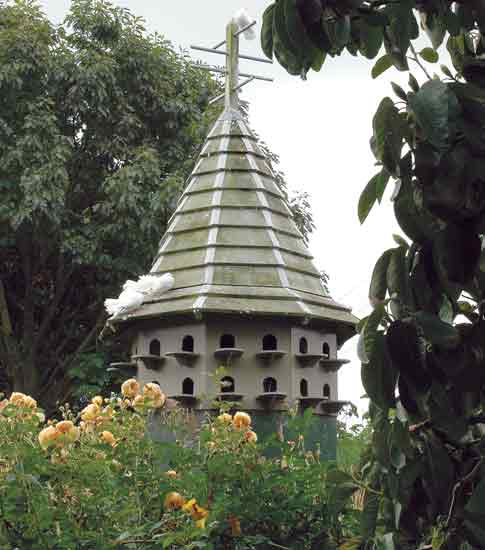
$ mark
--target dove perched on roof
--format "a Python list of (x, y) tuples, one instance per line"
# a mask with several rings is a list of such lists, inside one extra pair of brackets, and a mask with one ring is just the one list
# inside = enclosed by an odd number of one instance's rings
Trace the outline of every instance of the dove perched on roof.
[(161, 276), (149, 275), (143, 275), (136, 281), (128, 280), (124, 283), (122, 292), (117, 299), (106, 299), (104, 303), (106, 311), (110, 314), (109, 322), (127, 315), (140, 307), (144, 301), (148, 301), (157, 297), (172, 288), (174, 283), (174, 279), (170, 272)]
[[(234, 21), (238, 26), (240, 30), (254, 21), (248, 14), (244, 8), (238, 10), (234, 16)], [(252, 40), (256, 38), (256, 33), (253, 26), (242, 33), (245, 38), (249, 40)]]

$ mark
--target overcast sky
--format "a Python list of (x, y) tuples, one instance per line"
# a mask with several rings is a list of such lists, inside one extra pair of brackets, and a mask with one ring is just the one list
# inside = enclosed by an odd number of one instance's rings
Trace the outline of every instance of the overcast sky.
[[(337, 300), (351, 306), (358, 317), (369, 314), (367, 294), (371, 272), (380, 252), (394, 245), (391, 234), (400, 232), (393, 218), (392, 207), (387, 199), (373, 211), (363, 227), (357, 220), (357, 203), (361, 190), (377, 170), (369, 146), (372, 117), (381, 98), (386, 94), (391, 95), (390, 80), (396, 81), (405, 87), (406, 77), (392, 69), (373, 82), (370, 77), (371, 63), (345, 55), (341, 59), (327, 61), (320, 73), (310, 73), (307, 82), (289, 75), (277, 64), (272, 65), (243, 61), (239, 70), (274, 77), (274, 84), (254, 82), (245, 88), (241, 98), (249, 101), (251, 125), (280, 158), (290, 189), (304, 190), (310, 194), (316, 228), (310, 243), (316, 266), (329, 274), (331, 295)], [(262, 13), (271, 0), (115, 0), (115, 4), (125, 7), (145, 19), (147, 29), (162, 34), (178, 47), (189, 48), (190, 44), (212, 46), (225, 37), (225, 26), (235, 12), (243, 6), (260, 24)], [(363, 392), (360, 380), (360, 366), (355, 353), (356, 341), (355, 337), (342, 348), (340, 355), (353, 361), (341, 369), (339, 379), (339, 398), (351, 400), (363, 411), (366, 403), (359, 400)], [(55, 22), (61, 21), (69, 8), (70, 0), (41, 0), (47, 15)], [(258, 25), (258, 39), (251, 42), (241, 39), (240, 52), (261, 56)], [(193, 56), (210, 63), (220, 63), (219, 56), (193, 51)]]

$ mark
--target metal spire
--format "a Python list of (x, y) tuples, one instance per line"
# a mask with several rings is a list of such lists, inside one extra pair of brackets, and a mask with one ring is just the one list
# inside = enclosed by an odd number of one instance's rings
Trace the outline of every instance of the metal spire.
[[(262, 80), (272, 82), (272, 78), (265, 77), (246, 73), (239, 73), (239, 59), (243, 59), (272, 64), (271, 60), (263, 58), (240, 54), (239, 51), (239, 36), (244, 32), (256, 24), (256, 20), (240, 29), (234, 18), (226, 25), (226, 39), (220, 42), (213, 48), (191, 45), (191, 49), (222, 55), (225, 55), (226, 59), (225, 68), (204, 65), (193, 63), (192, 65), (197, 68), (225, 74), (226, 75), (225, 88), (225, 93), (212, 98), (209, 103), (213, 103), (221, 99), (225, 98), (225, 109), (234, 109), (238, 107), (238, 91), (244, 86), (254, 80)], [(222, 51), (218, 49), (226, 43), (226, 51)], [(239, 76), (247, 77), (244, 81), (239, 82)]]

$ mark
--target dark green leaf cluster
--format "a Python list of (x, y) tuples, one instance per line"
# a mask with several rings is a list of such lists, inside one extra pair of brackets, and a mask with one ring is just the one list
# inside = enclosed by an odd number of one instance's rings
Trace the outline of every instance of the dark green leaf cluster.
[[(266, 10), (262, 39), (266, 55), (273, 55), (291, 74), (305, 74), (311, 68), (318, 70), (317, 55), (339, 55), (344, 51), (376, 58), (382, 42), (386, 54), (377, 61), (371, 74), (375, 78), (390, 66), (407, 71), (412, 60), (428, 78), (421, 86), (411, 73), (408, 91), (394, 83), (392, 87), (397, 99), (386, 97), (381, 101), (374, 116), (370, 146), (380, 169), (363, 190), (357, 209), (362, 223), (376, 202), (380, 202), (389, 181), (394, 181), (393, 203), (396, 218), (407, 239), (395, 235), (397, 246), (384, 252), (375, 264), (369, 294), (373, 312), (360, 323), (359, 355), (362, 361), (362, 380), (370, 402), (370, 415), (373, 427), (372, 443), (362, 461), (361, 471), (370, 489), (379, 494), (379, 502), (369, 500), (360, 545), (376, 544), (375, 548), (484, 548), (485, 468), (484, 410), (485, 396), (485, 279), (483, 273), (482, 241), (485, 230), (485, 62), (485, 10), (481, 1), (453, 2), (445, 0), (347, 1), (318, 0), (307, 2), (278, 0)], [(443, 65), (444, 80), (430, 77), (425, 64), (438, 62), (438, 48), (445, 39), (456, 73)], [(432, 45), (416, 52), (412, 42), (420, 34), (416, 14)], [(350, 33), (329, 33), (330, 25), (338, 29), (350, 24)]]

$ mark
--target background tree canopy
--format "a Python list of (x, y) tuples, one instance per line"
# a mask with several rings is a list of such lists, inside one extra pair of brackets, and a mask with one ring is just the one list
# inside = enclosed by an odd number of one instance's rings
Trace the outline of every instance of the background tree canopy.
[[(105, 352), (95, 341), (104, 315), (103, 302), (106, 297), (117, 295), (121, 284), (128, 278), (146, 272), (201, 145), (221, 106), (208, 109), (208, 100), (219, 93), (219, 84), (206, 72), (191, 67), (190, 60), (159, 35), (147, 35), (139, 18), (103, 0), (72, 0), (69, 15), (60, 26), (52, 26), (35, 1), (15, 0), (0, 5), (0, 390), (21, 390), (33, 395), (42, 402), (67, 399), (76, 380), (78, 392), (98, 391), (108, 379)], [(313, 227), (308, 205), (301, 197), (294, 202), (294, 212), (306, 237)], [(285, 190), (284, 177), (278, 173), (279, 184)], [(268, 151), (275, 165), (279, 159)]]
[[(485, 263), (481, 252), (485, 223), (485, 4), (479, 0), (276, 0), (265, 11), (261, 37), (262, 47), (268, 57), (274, 56), (289, 73), (305, 77), (309, 70), (320, 71), (327, 56), (339, 56), (345, 52), (377, 60), (372, 71), (373, 79), (392, 66), (401, 71), (422, 70), (422, 86), (410, 71), (408, 91), (393, 83), (393, 96), (382, 99), (374, 117), (370, 144), (379, 169), (363, 191), (357, 209), (362, 223), (376, 202), (380, 202), (388, 182), (395, 180), (393, 199), (396, 218), (408, 240), (395, 236), (397, 247), (384, 252), (375, 265), (369, 295), (374, 311), (359, 324), (363, 383), (370, 400), (370, 414), (374, 431), (359, 474), (367, 489), (360, 537), (350, 542), (345, 548), (406, 548), (460, 549), (485, 548), (485, 417), (484, 413), (485, 363)], [(454, 68), (441, 65), (442, 78), (430, 75), (428, 64), (439, 62), (438, 48), (445, 41)], [(429, 46), (417, 51), (413, 43), (423, 30), (429, 38)]]

